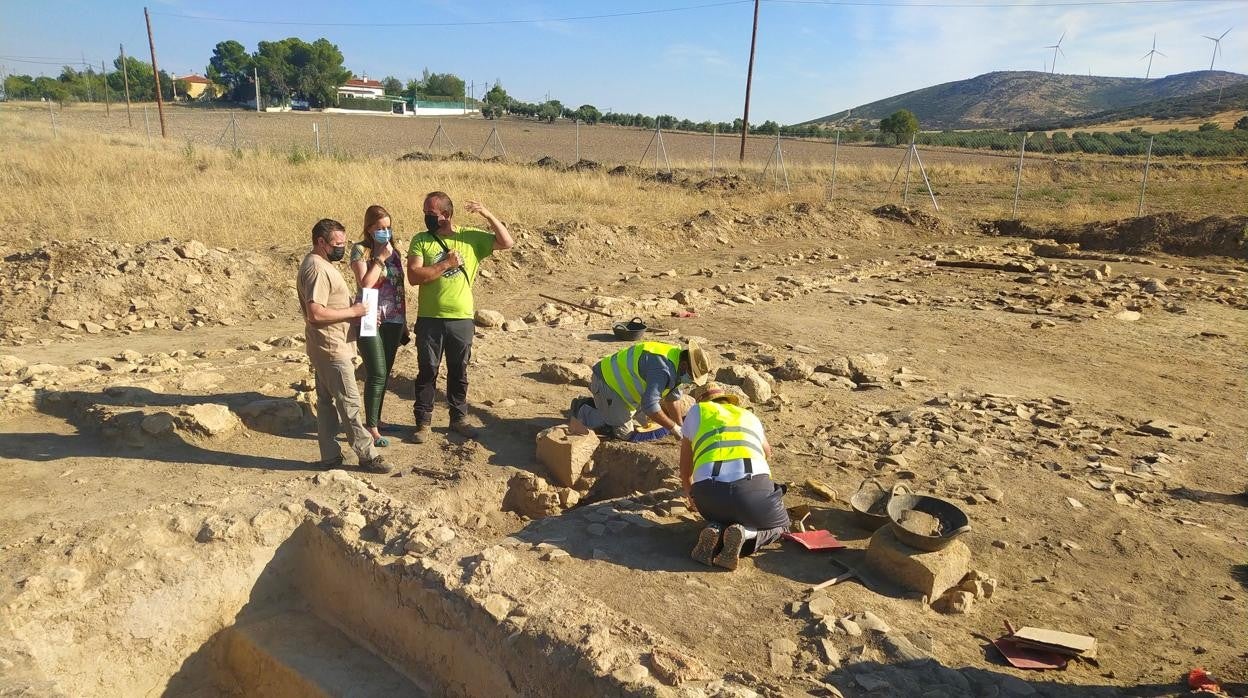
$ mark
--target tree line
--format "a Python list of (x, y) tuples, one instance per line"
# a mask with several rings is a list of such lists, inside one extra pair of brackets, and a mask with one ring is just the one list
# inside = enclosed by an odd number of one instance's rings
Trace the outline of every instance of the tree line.
[[(105, 72), (90, 65), (82, 68), (66, 65), (57, 77), (16, 74), (7, 76), (3, 83), (5, 98), (15, 100), (46, 100), (60, 104), (72, 101), (117, 101), (124, 99), (126, 76), (129, 81), (130, 99), (141, 101), (155, 100), (155, 83), (151, 64), (128, 55), (125, 60), (125, 75), (122, 70), (123, 64), (120, 56), (113, 60), (113, 70)], [(176, 81), (163, 69), (159, 75), (162, 97), (172, 99), (176, 89), (186, 94), (187, 85), (182, 81)]]

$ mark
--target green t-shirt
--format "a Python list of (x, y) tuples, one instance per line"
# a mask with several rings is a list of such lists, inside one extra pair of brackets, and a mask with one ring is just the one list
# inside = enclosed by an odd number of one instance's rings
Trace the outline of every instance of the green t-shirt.
[[(467, 277), (458, 269), (449, 270), (435, 281), (419, 286), (418, 297), (418, 317), (430, 317), (454, 319), (469, 319), (474, 317), (474, 305), (470, 280), (475, 281), (480, 261), (492, 254), (495, 238), (493, 234), (476, 228), (456, 226), (456, 234), (442, 239), (449, 249), (458, 251), (464, 262), (463, 268), (467, 273)], [(409, 257), (420, 255), (425, 266), (430, 266), (441, 261), (446, 254), (430, 232), (423, 232), (413, 237), (409, 247)]]

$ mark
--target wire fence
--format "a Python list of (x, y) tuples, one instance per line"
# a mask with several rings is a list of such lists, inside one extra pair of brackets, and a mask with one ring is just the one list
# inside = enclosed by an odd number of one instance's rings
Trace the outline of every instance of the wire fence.
[(45, 119), (49, 138), (66, 128), (108, 137), (137, 137), (146, 143), (278, 153), (297, 163), (312, 157), (505, 160), (600, 175), (604, 172), (644, 176), (722, 192), (783, 191), (798, 197), (874, 207), (889, 203), (973, 218), (1099, 220), (1173, 211), (1195, 216), (1248, 213), (1248, 167), (1242, 158), (1162, 156), (1155, 148), (1157, 135), (1136, 131), (1133, 138), (1109, 143), (1098, 153), (1052, 152), (1054, 144), (1064, 143), (1065, 134), (985, 132), (918, 134), (908, 144), (888, 145), (851, 142), (850, 134), (835, 133), (831, 139), (803, 139), (750, 135), (742, 161), (740, 134), (700, 133), (514, 119), (484, 119), (478, 115), (416, 118), (367, 113), (290, 112), (272, 113), (207, 108), (165, 107), (163, 140), (160, 117), (154, 105), (114, 106), (108, 115), (98, 109), (60, 107), (25, 104), (20, 111), (29, 120)]

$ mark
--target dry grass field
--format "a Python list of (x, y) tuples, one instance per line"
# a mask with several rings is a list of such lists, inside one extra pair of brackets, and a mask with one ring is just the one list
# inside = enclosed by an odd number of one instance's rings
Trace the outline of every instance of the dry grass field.
[[(109, 117), (96, 107), (71, 106), (57, 113), (59, 139), (54, 141), (46, 105), (4, 105), (0, 112), (4, 130), (0, 138), (15, 166), (0, 175), (25, 188), (23, 199), (0, 202), (0, 220), (15, 221), (22, 207), (39, 202), (65, 202), (81, 235), (97, 226), (149, 235), (167, 216), (193, 228), (213, 209), (232, 226), (242, 225), (237, 206), (222, 207), (224, 201), (266, 202), (284, 216), (312, 204), (328, 210), (371, 191), (377, 200), (402, 201), (428, 187), (441, 186), (518, 199), (515, 211), (542, 208), (540, 219), (661, 221), (699, 206), (690, 190), (714, 174), (730, 180), (706, 183), (699, 191), (730, 198), (743, 209), (756, 210), (784, 201), (838, 200), (865, 207), (902, 202), (904, 149), (844, 144), (837, 154), (833, 189), (833, 144), (809, 141), (783, 141), (789, 190), (775, 168), (763, 172), (775, 140), (751, 137), (744, 166), (735, 161), (739, 140), (716, 138), (716, 169), (711, 169), (711, 136), (668, 132), (663, 137), (677, 184), (625, 182), (604, 172), (620, 164), (636, 166), (654, 133), (610, 126), (581, 127), (581, 158), (602, 164), (601, 169), (554, 173), (555, 168), (476, 167), (449, 160), (395, 162), (403, 153), (480, 153), (493, 127), (498, 126), (510, 162), (531, 163), (548, 156), (567, 166), (576, 160), (574, 125), (508, 120), (492, 122), (470, 117), (436, 120), (364, 115), (234, 113), (238, 151), (230, 113), (180, 107), (167, 109), (169, 138), (154, 137), (149, 150), (141, 112), (136, 107), (133, 125), (127, 127), (124, 109), (115, 107)], [(1138, 159), (1027, 156), (1017, 210), (1023, 220), (1045, 223), (1083, 222), (1136, 215), (1144, 166)], [(1009, 217), (1013, 210), (1016, 156), (935, 148), (920, 153), (942, 213), (967, 221)], [(1241, 163), (1157, 159), (1150, 170), (1144, 212), (1175, 211), (1194, 216), (1244, 213), (1248, 208), (1248, 167)], [(84, 160), (98, 159), (153, 202), (177, 198), (184, 206), (118, 204), (115, 195), (88, 202), (68, 195), (80, 187)], [(910, 205), (931, 207), (918, 167), (911, 172)], [(637, 214), (621, 197), (646, 204), (655, 214)], [(322, 154), (317, 157), (311, 124), (319, 124)], [(439, 123), (449, 137), (429, 146)], [(655, 172), (650, 156), (637, 175)], [(101, 186), (107, 190), (120, 181), (110, 177)], [(239, 185), (220, 171), (237, 172)], [(149, 109), (156, 135), (155, 109)], [(92, 147), (119, 144), (123, 149)]]

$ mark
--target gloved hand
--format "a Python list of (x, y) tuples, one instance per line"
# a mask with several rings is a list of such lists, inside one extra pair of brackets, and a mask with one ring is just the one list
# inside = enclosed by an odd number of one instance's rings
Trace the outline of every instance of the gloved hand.
[(681, 429), (680, 425), (674, 425), (670, 430), (672, 434), (676, 436), (677, 440), (683, 438), (683, 433)]

